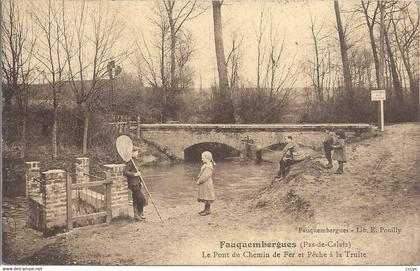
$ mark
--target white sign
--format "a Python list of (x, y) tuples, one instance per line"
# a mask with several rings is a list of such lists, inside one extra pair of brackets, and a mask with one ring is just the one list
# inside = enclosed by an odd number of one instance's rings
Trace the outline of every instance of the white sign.
[(386, 100), (386, 90), (371, 90), (371, 101), (382, 101)]

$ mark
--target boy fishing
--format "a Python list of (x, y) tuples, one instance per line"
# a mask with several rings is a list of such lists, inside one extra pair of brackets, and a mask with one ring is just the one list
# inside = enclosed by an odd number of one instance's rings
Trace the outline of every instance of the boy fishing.
[(305, 155), (299, 150), (299, 146), (293, 141), (292, 136), (287, 136), (283, 138), (286, 143), (286, 145), (283, 149), (279, 163), (279, 170), (277, 176), (273, 179), (276, 180), (280, 180), (286, 177), (288, 171), (291, 165), (295, 164), (304, 160), (305, 159)]
[[(143, 212), (144, 208), (147, 203), (146, 199), (141, 190), (142, 184), (140, 178), (141, 174), (136, 169), (131, 159), (130, 161), (126, 162), (126, 166), (123, 175), (127, 177), (128, 187), (132, 192), (133, 203), (134, 213), (134, 219), (138, 221), (146, 219)], [(133, 150), (132, 155), (133, 159), (137, 158), (139, 152), (139, 148), (133, 145)]]

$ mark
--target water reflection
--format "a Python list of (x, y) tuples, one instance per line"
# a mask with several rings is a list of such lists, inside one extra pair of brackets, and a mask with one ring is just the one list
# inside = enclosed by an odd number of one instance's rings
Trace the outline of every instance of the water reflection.
[[(143, 176), (151, 176), (145, 178), (148, 187), (154, 198), (162, 200), (167, 204), (175, 204), (192, 200), (196, 198), (197, 188), (196, 181), (201, 165), (200, 163), (183, 163), (185, 164), (168, 165), (164, 165), (153, 167), (142, 167)], [(250, 190), (255, 190), (263, 187), (270, 183), (277, 170), (277, 164), (269, 163), (256, 164), (252, 161), (243, 162), (239, 161), (222, 161), (217, 163), (213, 179), (215, 187), (216, 197), (219, 199), (228, 199), (245, 191)]]

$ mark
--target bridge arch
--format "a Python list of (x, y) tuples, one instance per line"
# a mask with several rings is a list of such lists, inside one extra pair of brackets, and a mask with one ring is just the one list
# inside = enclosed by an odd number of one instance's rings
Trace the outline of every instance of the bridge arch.
[(214, 160), (218, 161), (226, 158), (233, 157), (239, 157), (239, 150), (229, 145), (224, 143), (214, 142), (201, 142), (199, 143), (193, 144), (184, 149), (184, 160), (189, 162), (194, 161), (201, 161), (201, 153), (206, 150), (212, 152)]
[(371, 126), (367, 124), (248, 124), (250, 125), (240, 124), (141, 124), (136, 127), (138, 136), (151, 143), (157, 145), (169, 155), (184, 161), (184, 150), (194, 145), (207, 142), (212, 142), (227, 145), (242, 152), (244, 148), (244, 142), (249, 142), (252, 146), (254, 151), (259, 148), (264, 148), (275, 144), (282, 141), (285, 135), (290, 135), (294, 137), (295, 142), (302, 146), (316, 148), (320, 147), (324, 136), (325, 136), (324, 129), (343, 129), (353, 134), (371, 130)]

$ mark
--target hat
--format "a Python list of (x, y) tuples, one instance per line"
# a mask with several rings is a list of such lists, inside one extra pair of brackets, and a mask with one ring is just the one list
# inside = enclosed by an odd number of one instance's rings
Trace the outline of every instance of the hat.
[(202, 154), (202, 156), (206, 161), (210, 162), (212, 166), (216, 165), (216, 164), (213, 159), (212, 154), (210, 151), (204, 151)]

